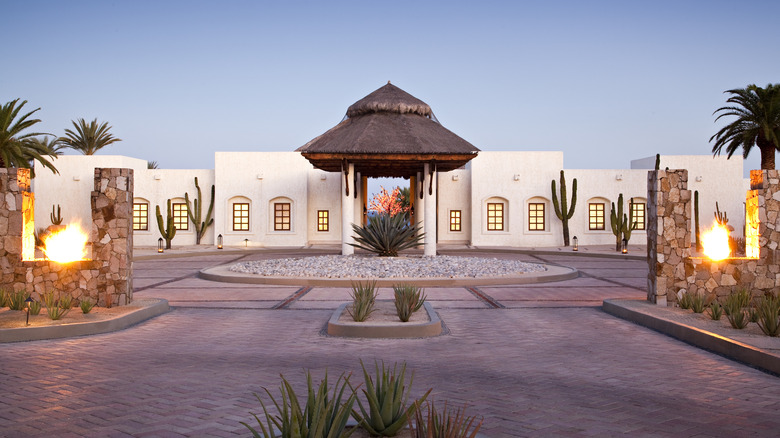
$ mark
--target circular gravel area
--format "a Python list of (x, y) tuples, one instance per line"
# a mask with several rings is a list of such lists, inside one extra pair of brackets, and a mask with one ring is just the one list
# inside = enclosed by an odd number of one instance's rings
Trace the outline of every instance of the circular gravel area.
[(362, 278), (473, 278), (496, 277), (546, 271), (545, 265), (492, 258), (447, 256), (425, 257), (383, 257), (354, 255), (350, 256), (331, 255), (323, 256), (265, 260), (238, 263), (230, 267), (230, 271), (240, 273), (272, 277)]

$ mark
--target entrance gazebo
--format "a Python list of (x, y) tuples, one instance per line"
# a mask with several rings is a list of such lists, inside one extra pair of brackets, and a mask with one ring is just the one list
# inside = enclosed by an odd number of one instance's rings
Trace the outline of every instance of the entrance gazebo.
[(422, 227), (425, 233), (424, 244), (424, 255), (436, 255), (436, 215), (437, 191), (434, 185), (438, 173), (450, 171), (463, 166), (477, 155), (478, 149), (441, 125), (435, 117), (429, 105), (393, 85), (389, 82), (350, 106), (344, 119), (336, 126), (297, 149), (314, 167), (325, 171), (341, 173), (341, 194), (342, 254), (347, 255), (354, 253), (351, 224), (354, 220), (356, 201), (361, 194), (363, 210), (366, 204), (366, 178), (371, 177), (398, 177), (409, 178), (414, 195), (412, 200), (417, 212), (423, 210)]

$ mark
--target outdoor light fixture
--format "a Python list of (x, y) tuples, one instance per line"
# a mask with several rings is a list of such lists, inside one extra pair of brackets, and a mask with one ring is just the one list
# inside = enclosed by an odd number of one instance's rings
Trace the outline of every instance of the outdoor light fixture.
[(217, 249), (221, 250), (222, 248), (223, 250), (223, 238), (222, 234), (219, 234), (217, 238)]
[(616, 180), (621, 181), (623, 179), (623, 175), (621, 174), (617, 174), (615, 178)]
[(622, 238), (622, 246), (621, 246), (623, 255), (628, 253), (627, 245), (628, 243), (628, 240), (624, 238), (623, 240)]
[(367, 208), (364, 204), (363, 209), (363, 215), (366, 216), (367, 214)]
[(573, 251), (578, 251), (578, 240), (577, 236), (574, 236), (573, 239)]
[(459, 179), (459, 175), (455, 174), (456, 175), (452, 175), (452, 181), (458, 181)]
[(28, 296), (28, 297), (25, 301), (26, 322), (26, 326), (29, 326), (29, 317), (31, 302), (32, 304), (33, 300), (32, 298)]
[(514, 177), (514, 181), (518, 181), (520, 180), (520, 176), (519, 174), (515, 174)]
[(157, 248), (158, 253), (162, 253), (164, 252), (163, 247), (163, 240), (162, 238), (158, 238), (158, 250)]
[(415, 213), (415, 211), (413, 204), (410, 208), (410, 213), (413, 217)]
[(245, 248), (248, 248), (248, 245), (249, 239), (247, 238), (244, 239), (245, 243)]

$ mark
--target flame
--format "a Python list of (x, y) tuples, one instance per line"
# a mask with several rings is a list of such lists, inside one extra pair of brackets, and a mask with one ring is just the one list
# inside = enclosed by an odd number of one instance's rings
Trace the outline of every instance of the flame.
[(89, 237), (81, 228), (79, 224), (70, 224), (62, 230), (53, 232), (43, 238), (43, 245), (42, 249), (47, 258), (53, 261), (61, 263), (67, 263), (86, 259), (87, 253), (86, 244)]
[(704, 254), (713, 260), (716, 261), (722, 260), (729, 257), (731, 252), (729, 246), (729, 230), (725, 227), (717, 223), (712, 226), (710, 231), (705, 233), (701, 236), (702, 240), (702, 245)]

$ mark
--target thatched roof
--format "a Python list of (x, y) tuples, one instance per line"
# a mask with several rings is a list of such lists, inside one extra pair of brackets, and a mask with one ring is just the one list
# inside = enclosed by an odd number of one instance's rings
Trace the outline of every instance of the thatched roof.
[(349, 107), (345, 119), (333, 128), (298, 149), (315, 167), (328, 171), (339, 171), (344, 160), (354, 163), (357, 171), (366, 176), (410, 176), (422, 169), (423, 163), (434, 161), (439, 171), (453, 170), (465, 164), (479, 152), (477, 148), (442, 126), (434, 117), (430, 107), (425, 103), (389, 83), (373, 92)]

